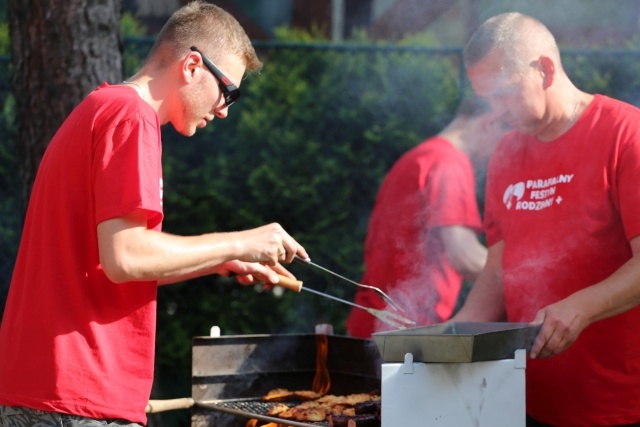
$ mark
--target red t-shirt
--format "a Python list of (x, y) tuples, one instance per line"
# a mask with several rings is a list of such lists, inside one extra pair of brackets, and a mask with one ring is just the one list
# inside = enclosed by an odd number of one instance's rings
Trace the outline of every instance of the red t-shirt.
[[(476, 200), (474, 172), (468, 156), (440, 136), (429, 139), (407, 152), (396, 162), (382, 183), (370, 219), (364, 251), (365, 263), (365, 272), (362, 283), (378, 287), (387, 293), (407, 310), (406, 315), (422, 325), (440, 322), (451, 317), (461, 286), (462, 278), (447, 259), (442, 241), (434, 231), (439, 227), (458, 225), (480, 230), (481, 222)], [(354, 337), (370, 338), (371, 333), (391, 329), (387, 325), (360, 308), (353, 308), (346, 323), (347, 331)], [(355, 302), (366, 307), (384, 309), (386, 304), (378, 295), (370, 290), (359, 289), (356, 294)]]
[[(509, 321), (526, 322), (533, 320), (538, 310), (608, 277), (631, 257), (630, 239), (640, 234), (640, 109), (597, 94), (595, 99), (571, 129), (554, 141), (543, 143), (530, 136), (511, 132), (496, 150), (489, 168), (486, 203), (486, 232), (489, 245), (504, 241), (503, 265), (505, 302)], [(636, 307), (622, 314), (588, 326), (569, 349), (555, 357), (531, 360), (527, 367), (527, 410), (535, 418), (545, 423), (563, 426), (623, 425), (640, 421), (640, 342), (637, 328), (640, 323), (640, 308)]]
[(50, 143), (43, 158), (34, 184), (0, 333), (0, 405), (19, 406), (96, 418), (120, 418), (146, 424), (145, 406), (150, 394), (153, 371), (157, 282), (113, 284), (105, 275), (99, 261), (96, 227), (101, 221), (125, 215), (137, 209), (148, 211), (148, 228), (159, 230), (162, 218), (162, 183), (160, 126), (154, 110), (129, 87), (104, 84), (88, 96), (68, 117)]

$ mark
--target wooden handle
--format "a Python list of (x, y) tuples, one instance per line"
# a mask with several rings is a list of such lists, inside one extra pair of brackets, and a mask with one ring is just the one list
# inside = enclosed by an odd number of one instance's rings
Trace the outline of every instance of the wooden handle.
[(146, 413), (155, 413), (179, 409), (186, 409), (191, 408), (194, 404), (194, 399), (190, 398), (176, 398), (178, 399), (156, 400), (149, 400), (145, 410)]
[(278, 274), (279, 279), (280, 279), (276, 286), (279, 286), (296, 292), (300, 292), (303, 285), (302, 281), (297, 280)]
[[(279, 282), (274, 286), (279, 286), (296, 292), (300, 292), (303, 285), (303, 282), (288, 277), (280, 274), (277, 274), (279, 278)], [(254, 275), (257, 279), (268, 283), (268, 281), (264, 275), (254, 273)]]

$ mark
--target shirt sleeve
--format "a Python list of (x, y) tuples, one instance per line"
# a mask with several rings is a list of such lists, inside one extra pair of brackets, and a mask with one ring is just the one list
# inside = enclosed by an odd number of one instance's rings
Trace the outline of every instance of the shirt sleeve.
[(137, 209), (145, 210), (148, 214), (148, 228), (156, 228), (162, 221), (162, 193), (161, 144), (157, 128), (142, 118), (133, 118), (121, 122), (104, 132), (95, 145), (93, 165), (93, 175), (96, 216), (96, 225), (105, 220), (123, 216)]
[(475, 179), (472, 166), (465, 155), (447, 157), (434, 164), (429, 173), (426, 185), (423, 191), (424, 204), (427, 208), (426, 217), (426, 224), (428, 228), (444, 226), (459, 225), (470, 227), (478, 231), (482, 229), (475, 191)]
[(625, 129), (622, 135), (615, 168), (615, 178), (611, 180), (614, 193), (613, 202), (619, 209), (623, 224), (626, 237), (630, 240), (640, 234), (640, 190), (640, 150), (640, 128), (635, 120), (632, 126), (628, 126), (632, 129)]

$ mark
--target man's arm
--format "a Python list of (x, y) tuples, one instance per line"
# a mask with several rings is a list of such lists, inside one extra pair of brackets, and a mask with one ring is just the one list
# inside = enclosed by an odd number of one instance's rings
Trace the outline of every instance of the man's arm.
[(487, 257), (487, 248), (480, 243), (475, 232), (470, 228), (462, 226), (445, 226), (438, 229), (439, 233), (444, 245), (447, 257), (457, 272), (458, 272), (469, 282), (474, 283), (477, 279), (485, 264)]
[(583, 330), (590, 324), (622, 313), (634, 308), (640, 304), (640, 236), (631, 239), (630, 243), (633, 254), (632, 258), (623, 265), (605, 280), (576, 292), (568, 297), (544, 308), (539, 311), (532, 323), (543, 324), (531, 350), (531, 357), (545, 357), (555, 355), (565, 350), (573, 344)]
[(502, 241), (489, 247), (486, 264), (471, 289), (462, 308), (450, 321), (503, 321), (506, 315), (504, 301), (502, 279), (502, 256), (504, 244)]
[[(109, 279), (117, 283), (132, 281), (158, 280), (162, 283), (169, 283), (218, 272), (222, 269), (243, 275), (259, 273), (273, 283), (278, 283), (278, 278), (274, 269), (283, 274), (290, 275), (278, 262), (291, 262), (295, 254), (307, 258), (307, 253), (296, 241), (277, 224), (271, 224), (251, 230), (227, 233), (212, 233), (195, 236), (178, 236), (146, 229), (146, 213), (142, 211), (135, 211), (126, 216), (105, 221), (98, 225), (97, 230), (101, 264), (105, 273)], [(279, 255), (286, 251), (286, 256)], [(227, 263), (236, 260), (241, 262)]]

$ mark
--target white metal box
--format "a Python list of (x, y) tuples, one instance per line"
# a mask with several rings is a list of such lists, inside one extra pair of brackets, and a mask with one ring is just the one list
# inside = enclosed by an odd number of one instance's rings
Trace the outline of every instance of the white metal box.
[(463, 363), (414, 363), (412, 353), (406, 354), (404, 363), (383, 363), (381, 369), (382, 427), (416, 426), (445, 427), (526, 427), (525, 386), (526, 349), (515, 350), (515, 357), (511, 359)]

